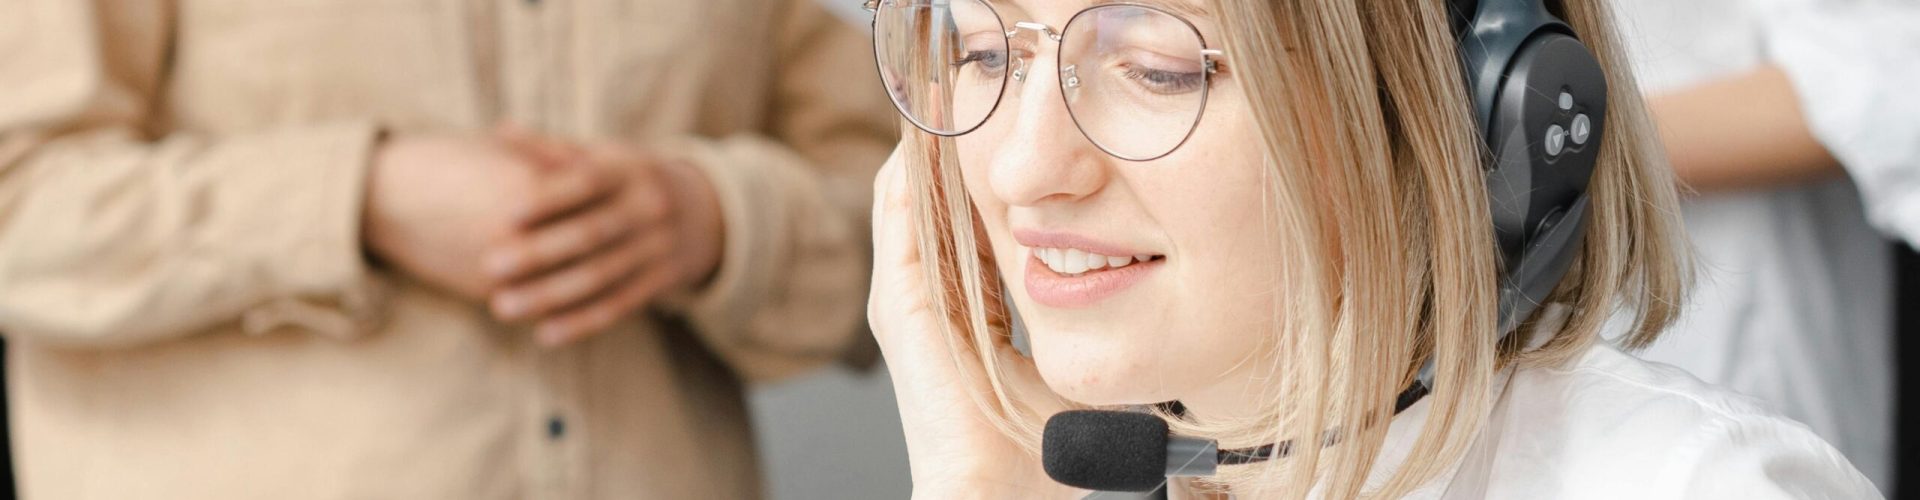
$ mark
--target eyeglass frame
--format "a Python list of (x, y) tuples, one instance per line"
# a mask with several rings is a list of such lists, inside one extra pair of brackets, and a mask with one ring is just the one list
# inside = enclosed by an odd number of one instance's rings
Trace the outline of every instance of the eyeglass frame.
[[(1034, 31), (1063, 46), (1067, 29), (1085, 13), (1104, 8), (1132, 7), (1150, 10), (1170, 17), (1184, 24), (1200, 42), (1203, 65), (1203, 77), (1199, 107), (1193, 122), (1177, 143), (1166, 151), (1151, 157), (1136, 159), (1120, 155), (1092, 137), (1078, 117), (1066, 95), (1069, 79), (1066, 74), (1078, 66), (1062, 67), (1064, 50), (1055, 50), (1056, 70), (1062, 74), (1057, 86), (1063, 104), (1083, 137), (1104, 153), (1118, 159), (1134, 162), (1147, 162), (1167, 157), (1180, 149), (1191, 139), (1204, 117), (1209, 100), (1213, 75), (1218, 72), (1217, 58), (1227, 55), (1222, 49), (1210, 49), (1202, 31), (1185, 17), (1157, 6), (1127, 2), (1104, 3), (1083, 8), (1070, 17), (1059, 31), (1046, 24), (1030, 21), (1015, 21), (1013, 29), (1007, 29), (1005, 20), (989, 0), (966, 0), (977, 2), (986, 7), (1009, 42), (1023, 30)], [(1000, 88), (993, 104), (979, 122), (961, 131), (950, 133), (942, 133), (934, 131), (902, 107), (901, 103), (891, 95), (892, 89), (886, 89), (897, 112), (921, 131), (940, 137), (956, 137), (971, 133), (984, 126), (997, 111), (1008, 89), (1008, 77), (1024, 83), (1024, 61), (1020, 69), (1007, 72), (1001, 76)], [(875, 59), (875, 69), (884, 84), (887, 77), (883, 64), (878, 34), (878, 10), (883, 4), (900, 0), (864, 0), (861, 7), (874, 15), (869, 28)], [(1077, 74), (1070, 79), (1077, 81)]]

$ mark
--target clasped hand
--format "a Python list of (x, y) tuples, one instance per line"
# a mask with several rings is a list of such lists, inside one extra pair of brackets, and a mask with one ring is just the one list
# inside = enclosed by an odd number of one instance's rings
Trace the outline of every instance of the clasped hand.
[(377, 148), (369, 175), (363, 237), (372, 256), (402, 273), (465, 298), (485, 300), (496, 319), (534, 325), (535, 340), (546, 346), (563, 345), (600, 332), (670, 293), (698, 288), (716, 271), (722, 252), (722, 219), (713, 189), (699, 169), (683, 163), (662, 160), (636, 147), (614, 143), (575, 144), (508, 129), (484, 136), (392, 137)]

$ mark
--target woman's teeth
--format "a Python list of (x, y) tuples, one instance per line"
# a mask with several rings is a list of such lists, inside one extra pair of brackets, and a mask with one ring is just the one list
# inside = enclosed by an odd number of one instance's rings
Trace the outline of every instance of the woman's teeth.
[(1076, 249), (1046, 248), (1032, 249), (1033, 254), (1051, 270), (1062, 275), (1077, 276), (1091, 271), (1105, 269), (1116, 269), (1152, 259), (1152, 255), (1117, 256), (1108, 256), (1091, 253)]

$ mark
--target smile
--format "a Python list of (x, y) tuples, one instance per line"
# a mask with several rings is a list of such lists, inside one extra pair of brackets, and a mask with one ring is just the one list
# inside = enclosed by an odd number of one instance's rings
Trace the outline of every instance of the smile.
[(1096, 272), (1109, 269), (1116, 270), (1138, 263), (1142, 263), (1154, 260), (1154, 256), (1145, 254), (1124, 256), (1110, 256), (1069, 248), (1034, 248), (1030, 250), (1033, 256), (1055, 273), (1069, 277), (1078, 277), (1090, 272)]
[(1024, 284), (1030, 298), (1044, 306), (1065, 309), (1090, 307), (1132, 288), (1165, 264), (1165, 257), (1147, 254), (1123, 256), (1110, 256), (1072, 248), (1029, 248)]

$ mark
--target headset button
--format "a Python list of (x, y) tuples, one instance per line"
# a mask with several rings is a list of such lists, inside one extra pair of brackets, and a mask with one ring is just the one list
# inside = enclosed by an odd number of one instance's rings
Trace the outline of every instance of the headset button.
[(1579, 145), (1585, 145), (1590, 138), (1592, 125), (1589, 116), (1583, 113), (1575, 116), (1570, 128), (1571, 139), (1574, 144)]
[(1559, 109), (1563, 111), (1571, 111), (1573, 108), (1575, 103), (1574, 96), (1567, 92), (1563, 92), (1559, 95), (1558, 102)]
[(1548, 129), (1545, 139), (1545, 145), (1549, 156), (1559, 156), (1566, 148), (1566, 141), (1568, 137), (1567, 130), (1556, 123)]

